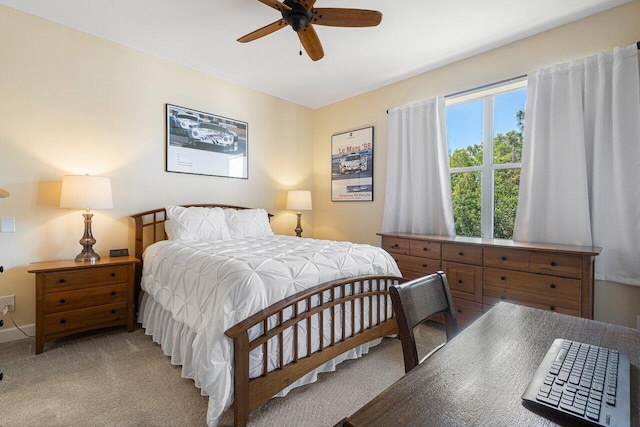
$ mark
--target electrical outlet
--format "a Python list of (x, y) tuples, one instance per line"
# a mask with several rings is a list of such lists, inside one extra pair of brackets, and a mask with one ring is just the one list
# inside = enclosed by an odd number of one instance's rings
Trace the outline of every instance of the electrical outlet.
[(8, 296), (0, 297), (0, 311), (4, 310), (5, 306), (9, 306), (8, 312), (12, 312), (15, 311), (15, 295), (12, 295)]

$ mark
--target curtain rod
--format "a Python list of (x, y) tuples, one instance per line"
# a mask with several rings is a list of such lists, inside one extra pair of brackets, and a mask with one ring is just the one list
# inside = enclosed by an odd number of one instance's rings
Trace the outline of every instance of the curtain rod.
[[(519, 76), (483, 85), (473, 88), (457, 92), (450, 94), (444, 96), (445, 99), (477, 91), (488, 88), (494, 86), (507, 83), (526, 77), (528, 75), (524, 74)], [(636, 44), (638, 50), (640, 50), (640, 40)], [(389, 113), (389, 109), (387, 109), (386, 112)]]

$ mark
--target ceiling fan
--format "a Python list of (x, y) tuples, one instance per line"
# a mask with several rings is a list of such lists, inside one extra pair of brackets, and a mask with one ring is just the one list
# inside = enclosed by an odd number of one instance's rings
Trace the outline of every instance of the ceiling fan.
[(237, 41), (244, 43), (252, 41), (272, 33), (289, 25), (297, 33), (301, 43), (310, 58), (315, 62), (324, 56), (323, 48), (313, 25), (320, 25), (342, 27), (365, 27), (376, 26), (381, 22), (382, 13), (377, 11), (361, 9), (335, 8), (314, 8), (315, 0), (285, 0), (281, 2), (277, 0), (257, 0), (281, 12), (283, 18), (241, 37)]

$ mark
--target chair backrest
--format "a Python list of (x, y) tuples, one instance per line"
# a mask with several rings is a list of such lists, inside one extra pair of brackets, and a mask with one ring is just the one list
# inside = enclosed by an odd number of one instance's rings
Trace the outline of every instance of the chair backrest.
[(444, 314), (447, 341), (454, 337), (458, 331), (456, 317), (448, 282), (444, 272), (440, 271), (436, 273), (397, 285), (392, 285), (389, 290), (399, 330), (398, 336), (402, 344), (405, 367), (405, 372), (408, 372), (422, 362), (418, 359), (417, 348), (413, 331), (416, 326), (435, 314), (440, 313)]

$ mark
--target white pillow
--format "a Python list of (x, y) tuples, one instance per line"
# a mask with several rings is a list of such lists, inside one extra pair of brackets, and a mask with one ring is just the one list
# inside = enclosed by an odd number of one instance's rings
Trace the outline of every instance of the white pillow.
[(225, 209), (224, 211), (228, 228), (232, 239), (272, 236), (274, 234), (270, 226), (268, 214), (264, 209), (243, 209), (239, 210), (233, 209)]
[(171, 220), (168, 234), (171, 233), (174, 240), (193, 240), (202, 241), (229, 240), (231, 237), (226, 223), (224, 211), (220, 208), (191, 207), (187, 208), (173, 205), (166, 207), (167, 214), (167, 218)]

